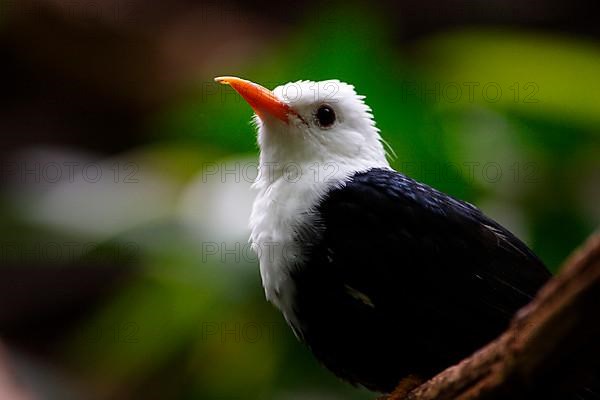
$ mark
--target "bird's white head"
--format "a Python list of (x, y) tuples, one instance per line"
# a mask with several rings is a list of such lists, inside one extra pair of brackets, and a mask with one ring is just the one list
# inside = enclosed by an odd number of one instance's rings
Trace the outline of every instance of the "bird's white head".
[(355, 173), (375, 168), (389, 168), (382, 140), (375, 125), (371, 111), (351, 85), (335, 80), (317, 82), (303, 81), (285, 84), (271, 91), (255, 83), (235, 77), (221, 77), (214, 80), (221, 83), (231, 85), (252, 107), (256, 114), (254, 120), (258, 129), (258, 142), (260, 149), (259, 173), (254, 185), (258, 192), (250, 215), (251, 243), (259, 258), (261, 274), (267, 298), (272, 301), (281, 309), (288, 320), (295, 326), (291, 297), (294, 290), (289, 277), (290, 272), (303, 260), (304, 254), (296, 239), (297, 232), (314, 230), (318, 224), (313, 222), (314, 215), (312, 211), (331, 188), (341, 186)]
[(324, 175), (338, 171), (341, 175), (377, 167), (389, 168), (383, 143), (374, 121), (371, 109), (364, 102), (364, 97), (356, 93), (353, 86), (336, 80), (291, 82), (277, 87), (272, 91), (250, 81), (233, 77), (221, 77), (214, 79), (218, 82), (231, 85), (249, 104), (256, 113), (254, 119), (258, 129), (258, 141), (261, 153), (260, 158), (261, 177), (271, 183), (287, 173), (313, 174), (318, 169), (325, 170)]

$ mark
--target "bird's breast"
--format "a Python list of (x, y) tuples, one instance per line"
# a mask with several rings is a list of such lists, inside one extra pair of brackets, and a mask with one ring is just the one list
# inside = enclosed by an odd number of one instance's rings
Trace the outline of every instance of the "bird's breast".
[(310, 182), (293, 182), (280, 180), (260, 189), (254, 203), (250, 219), (251, 236), (250, 241), (253, 249), (256, 253), (259, 261), (262, 282), (267, 299), (279, 308), (291, 325), (295, 324), (293, 312), (293, 299), (295, 291), (294, 283), (290, 276), (290, 272), (296, 268), (301, 268), (303, 261), (303, 247), (305, 243), (298, 242), (298, 232), (303, 232), (308, 237), (315, 237), (314, 210), (316, 205), (322, 195), (313, 188)]

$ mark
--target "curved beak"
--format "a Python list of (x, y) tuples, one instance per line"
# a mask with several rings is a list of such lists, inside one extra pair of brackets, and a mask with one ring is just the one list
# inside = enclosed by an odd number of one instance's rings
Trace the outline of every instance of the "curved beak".
[(269, 90), (260, 85), (247, 80), (236, 77), (226, 76), (213, 78), (216, 82), (229, 85), (241, 95), (248, 103), (259, 117), (264, 120), (268, 116), (274, 117), (284, 122), (288, 123), (288, 115), (293, 112), (287, 104), (281, 101)]

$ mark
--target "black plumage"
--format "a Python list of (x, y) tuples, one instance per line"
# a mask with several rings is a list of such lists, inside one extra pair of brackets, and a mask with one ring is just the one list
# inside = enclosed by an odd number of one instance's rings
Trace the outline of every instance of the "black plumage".
[(343, 379), (382, 392), (390, 392), (404, 376), (412, 374), (427, 378), (465, 357), (494, 338), (505, 329), (514, 313), (530, 301), (537, 291), (551, 276), (541, 261), (514, 235), (470, 204), (453, 198), (394, 171), (382, 168), (354, 174), (342, 187), (331, 189), (319, 204), (311, 221), (312, 229), (296, 226), (296, 239), (304, 250), (304, 262), (296, 266), (291, 276), (295, 285), (293, 308), (296, 318), (294, 329), (322, 363)]

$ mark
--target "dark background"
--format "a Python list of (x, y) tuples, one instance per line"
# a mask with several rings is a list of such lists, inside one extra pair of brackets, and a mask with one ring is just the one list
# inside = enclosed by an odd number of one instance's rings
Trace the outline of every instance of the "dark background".
[(553, 270), (600, 222), (600, 29), (592, 1), (411, 1), (370, 4), (354, 2), (261, 2), (255, 3), (170, 1), (0, 1), (0, 399), (370, 399), (373, 395), (346, 385), (324, 370), (296, 340), (277, 311), (264, 300), (256, 260), (247, 245), (247, 218), (254, 193), (250, 189), (257, 152), (249, 107), (228, 88), (214, 84), (213, 76), (238, 75), (272, 88), (287, 81), (337, 78), (352, 83), (372, 107), (382, 134), (397, 154), (392, 164), (400, 171), (475, 204), (520, 236)]

